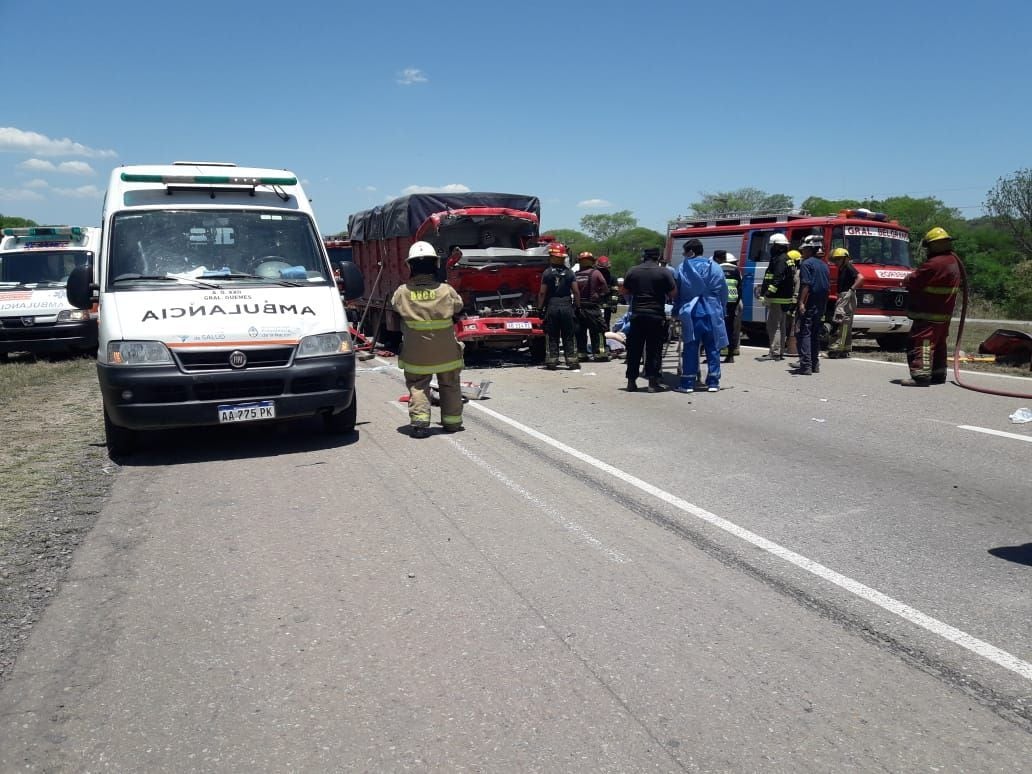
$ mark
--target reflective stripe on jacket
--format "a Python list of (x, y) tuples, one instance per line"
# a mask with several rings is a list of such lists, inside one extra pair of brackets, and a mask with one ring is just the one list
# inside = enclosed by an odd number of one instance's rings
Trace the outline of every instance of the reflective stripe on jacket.
[(429, 374), (461, 369), (463, 365), (462, 347), (456, 337), (452, 317), (462, 311), (463, 305), (461, 297), (450, 285), (441, 282), (431, 275), (417, 275), (396, 290), (390, 302), (402, 319), (403, 342), (397, 365), (406, 372), (416, 374)]
[(909, 275), (905, 283), (908, 292), (907, 303), (907, 314), (911, 319), (938, 322), (947, 322), (952, 318), (961, 281), (959, 258), (952, 251), (930, 257)]

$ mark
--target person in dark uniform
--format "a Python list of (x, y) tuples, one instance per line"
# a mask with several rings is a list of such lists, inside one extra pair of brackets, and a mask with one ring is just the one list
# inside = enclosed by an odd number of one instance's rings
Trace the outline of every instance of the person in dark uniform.
[(612, 323), (612, 314), (616, 311), (617, 307), (620, 302), (620, 293), (617, 281), (612, 275), (611, 262), (608, 256), (603, 255), (598, 257), (596, 267), (603, 276), (606, 281), (609, 291), (607, 299), (604, 306), (604, 314), (606, 331), (610, 331)]
[(819, 372), (820, 331), (830, 289), (830, 274), (828, 264), (818, 256), (816, 248), (806, 247), (807, 254), (799, 269), (800, 293), (798, 304), (797, 339), (799, 361), (794, 370), (795, 375), (811, 375)]
[(579, 291), (574, 272), (564, 264), (568, 255), (565, 246), (554, 242), (549, 248), (549, 267), (543, 272), (536, 306), (543, 311), (543, 325), (546, 336), (546, 350), (545, 365), (548, 370), (554, 370), (558, 367), (560, 337), (562, 342), (566, 363), (570, 370), (580, 369), (575, 340), (575, 309), (580, 303)]
[(642, 251), (642, 263), (630, 269), (624, 279), (624, 292), (633, 297), (627, 345), (626, 367), (627, 391), (636, 391), (643, 352), (645, 357), (644, 374), (648, 381), (648, 392), (661, 391), (661, 372), (662, 348), (666, 333), (667, 319), (665, 305), (672, 300), (676, 287), (672, 271), (659, 263), (660, 252), (659, 248), (649, 248)]
[(604, 275), (595, 267), (595, 259), (592, 253), (585, 251), (578, 256), (580, 269), (575, 274), (581, 301), (577, 318), (576, 340), (579, 360), (609, 361), (608, 351), (605, 346), (604, 334), (607, 329), (604, 321), (603, 306), (608, 299), (609, 288)]

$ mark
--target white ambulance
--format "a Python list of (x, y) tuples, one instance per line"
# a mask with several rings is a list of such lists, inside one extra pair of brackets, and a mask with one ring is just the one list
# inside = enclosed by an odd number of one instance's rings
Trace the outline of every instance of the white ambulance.
[(108, 449), (113, 456), (132, 452), (139, 430), (270, 421), (321, 415), (329, 432), (352, 432), (356, 421), (355, 358), (340, 290), (349, 298), (362, 293), (361, 276), (348, 269), (339, 285), (334, 276), (308, 199), (292, 172), (208, 162), (177, 162), (170, 165), (126, 166), (113, 170), (103, 207), (103, 231), (96, 284), (82, 271), (69, 281), (68, 297), (77, 308), (86, 308), (97, 298), (100, 312), (98, 365)]
[(7, 360), (10, 353), (22, 351), (37, 354), (93, 354), (97, 347), (97, 322), (95, 310), (71, 307), (66, 297), (66, 285), (70, 274), (77, 266), (92, 267), (100, 239), (100, 228), (60, 226), (4, 228), (0, 242), (0, 361)]

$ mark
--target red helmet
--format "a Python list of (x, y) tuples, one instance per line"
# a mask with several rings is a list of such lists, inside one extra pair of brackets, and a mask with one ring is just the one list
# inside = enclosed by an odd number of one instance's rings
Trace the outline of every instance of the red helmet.
[(558, 243), (553, 243), (549, 245), (548, 254), (551, 257), (567, 257), (567, 251), (565, 245)]
[(596, 264), (597, 266), (602, 268), (606, 268), (610, 267), (610, 260), (608, 256), (603, 255), (598, 257)]

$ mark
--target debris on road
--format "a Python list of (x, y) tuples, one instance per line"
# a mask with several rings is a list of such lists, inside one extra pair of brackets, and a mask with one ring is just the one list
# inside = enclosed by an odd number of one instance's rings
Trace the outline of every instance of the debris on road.
[(1032, 422), (1032, 409), (1024, 407), (1016, 410), (1009, 418), (1011, 422), (1016, 424)]

